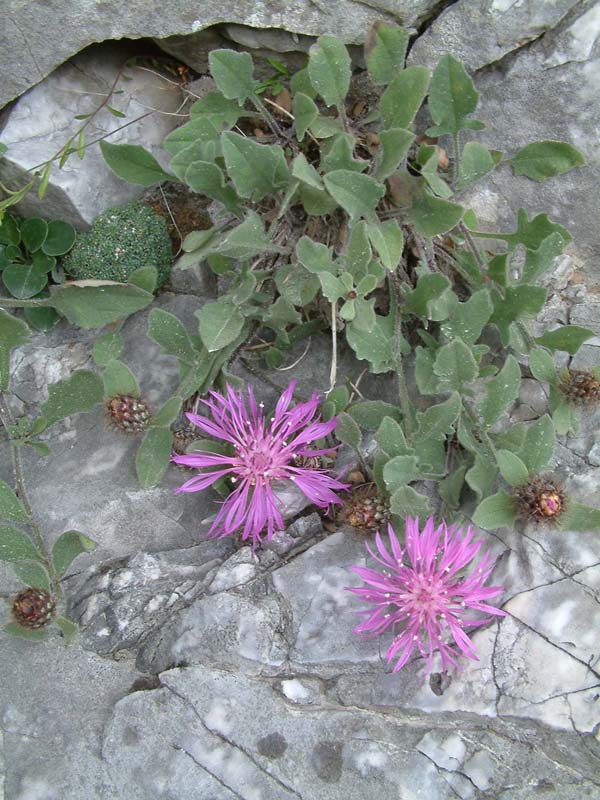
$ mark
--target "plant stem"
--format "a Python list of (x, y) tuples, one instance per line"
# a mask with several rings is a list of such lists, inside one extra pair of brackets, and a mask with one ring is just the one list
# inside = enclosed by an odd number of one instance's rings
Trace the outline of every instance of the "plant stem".
[[(18, 445), (11, 445), (14, 475), (17, 494), (29, 520), (28, 524), (37, 548), (42, 556), (51, 580), (53, 590), (56, 597), (60, 599), (61, 593), (58, 577), (48, 556), (42, 536), (34, 518), (32, 508), (27, 494), (24, 480), (20, 449)], [(4, 394), (0, 392), (0, 421), (9, 434), (9, 427), (14, 425), (14, 420)]]
[(454, 161), (453, 174), (453, 182), (455, 183), (458, 179), (460, 172), (460, 137), (459, 132), (453, 134)]
[(463, 409), (473, 426), (478, 432), (482, 442), (488, 451), (495, 464), (496, 462), (496, 451), (495, 447), (486, 431), (482, 429), (472, 409), (467, 405), (463, 403)]
[(473, 238), (469, 230), (463, 222), (459, 222), (459, 228), (470, 248), (476, 260), (479, 267), (482, 271), (485, 270), (486, 264), (476, 243)]
[(397, 388), (400, 406), (402, 413), (406, 432), (409, 438), (413, 432), (413, 425), (412, 412), (404, 370), (402, 354), (402, 340), (403, 342), (401, 315), (399, 310), (401, 299), (401, 295), (398, 276), (395, 274), (388, 276), (388, 283), (390, 298), (390, 304), (394, 303), (394, 354), (396, 370), (397, 384)]
[(0, 296), (0, 307), (15, 308), (38, 307), (43, 307), (51, 305), (48, 301), (50, 298), (42, 300), (9, 298)]
[(330, 385), (326, 395), (328, 395), (335, 388), (337, 377), (337, 302), (331, 304), (331, 323), (332, 345), (332, 356), (330, 372)]
[(266, 107), (260, 98), (256, 96), (252, 96), (250, 99), (253, 104), (267, 123), (275, 135), (279, 137), (283, 137), (283, 132), (273, 116)]

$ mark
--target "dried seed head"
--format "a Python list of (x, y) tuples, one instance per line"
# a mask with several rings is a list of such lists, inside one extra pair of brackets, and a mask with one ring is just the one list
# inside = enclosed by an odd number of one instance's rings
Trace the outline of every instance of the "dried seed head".
[(539, 522), (553, 522), (557, 520), (565, 509), (566, 495), (561, 485), (551, 476), (538, 476), (525, 485), (516, 487), (513, 493), (513, 499), (520, 516)]
[(600, 381), (593, 372), (587, 370), (569, 369), (562, 376), (558, 388), (568, 402), (573, 405), (591, 405), (600, 402)]
[(145, 430), (148, 426), (151, 416), (150, 408), (143, 400), (127, 395), (118, 395), (109, 399), (106, 406), (109, 419), (115, 427), (127, 433), (137, 434)]
[(34, 588), (29, 588), (22, 591), (13, 598), (12, 610), (14, 621), (19, 625), (25, 628), (32, 629), (38, 629), (47, 625), (54, 616), (56, 605), (54, 600), (49, 593), (43, 590)]

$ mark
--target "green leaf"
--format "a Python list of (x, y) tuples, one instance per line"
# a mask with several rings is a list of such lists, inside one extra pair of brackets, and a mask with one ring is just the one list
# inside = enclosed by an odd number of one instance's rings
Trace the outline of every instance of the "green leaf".
[(444, 134), (455, 134), (464, 129), (481, 129), (483, 125), (467, 118), (476, 110), (479, 96), (470, 77), (461, 63), (450, 54), (445, 54), (441, 58), (433, 73), (428, 101), (429, 109), (435, 125), (426, 132), (430, 136), (438, 136)]
[(375, 177), (379, 180), (383, 180), (391, 175), (398, 167), (405, 157), (415, 138), (415, 134), (408, 130), (400, 128), (390, 128), (392, 129), (380, 131), (380, 146), (377, 157), (377, 166), (375, 172)]
[(502, 413), (509, 408), (518, 396), (521, 378), (521, 374), (519, 364), (514, 356), (509, 355), (504, 365), (496, 377), (487, 382), (485, 389), (486, 395), (477, 408), (477, 412), (486, 426), (491, 426), (498, 420)]
[(378, 428), (375, 438), (381, 450), (391, 457), (403, 455), (410, 455), (414, 453), (414, 449), (408, 446), (402, 427), (396, 420), (389, 416), (385, 416)]
[(385, 193), (385, 187), (373, 178), (348, 170), (335, 170), (324, 176), (324, 181), (327, 189), (331, 195), (353, 219), (370, 214), (375, 208)]
[(334, 414), (344, 411), (349, 402), (350, 392), (346, 386), (339, 386), (329, 393), (326, 401), (333, 404), (334, 408)]
[(47, 307), (41, 307), (39, 308), (24, 308), (24, 314), (25, 318), (35, 330), (42, 331), (48, 331), (59, 321), (61, 317), (53, 308)]
[(392, 458), (387, 462), (383, 469), (383, 478), (387, 489), (390, 494), (394, 493), (399, 488), (407, 484), (416, 479), (419, 475), (419, 470), (417, 464), (417, 457), (413, 455), (400, 455)]
[(448, 508), (455, 510), (460, 507), (460, 496), (464, 484), (465, 474), (467, 467), (463, 464), (458, 467), (438, 484), (438, 494)]
[(316, 170), (307, 160), (303, 153), (299, 153), (294, 159), (292, 163), (292, 176), (304, 183), (314, 188), (323, 190), (323, 183), (319, 174)]
[(102, 402), (103, 394), (103, 387), (99, 376), (89, 370), (77, 370), (69, 378), (48, 385), (48, 400), (41, 406), (40, 410), (45, 420), (45, 429), (59, 420), (78, 413), (91, 411), (97, 403)]
[(181, 321), (174, 315), (161, 309), (153, 309), (150, 313), (148, 319), (148, 336), (160, 345), (165, 353), (176, 356), (180, 361), (191, 364), (196, 361), (198, 353), (189, 334)]
[(180, 413), (182, 405), (182, 398), (178, 396), (175, 396), (168, 399), (157, 413), (153, 417), (150, 423), (151, 426), (165, 427), (171, 425), (178, 417)]
[(135, 286), (106, 281), (79, 281), (50, 288), (51, 294), (50, 303), (70, 322), (84, 328), (97, 328), (127, 316), (147, 306), (154, 298), (152, 294)]
[(234, 184), (238, 193), (242, 197), (258, 201), (268, 195), (276, 192), (285, 186), (289, 178), (289, 172), (283, 150), (279, 145), (262, 145), (255, 142), (251, 139), (230, 131), (224, 131), (221, 138), (222, 142), (223, 155), (228, 173)]
[(504, 490), (499, 492), (484, 499), (478, 506), (473, 515), (472, 520), (475, 525), (486, 530), (492, 530), (500, 527), (513, 525), (516, 517), (516, 510), (511, 497)]
[(2, 278), (6, 287), (15, 298), (22, 299), (27, 299), (36, 295), (44, 289), (48, 281), (46, 270), (31, 262), (24, 264), (11, 264), (2, 271)]
[(253, 77), (253, 61), (251, 55), (246, 52), (237, 52), (226, 49), (219, 49), (209, 52), (209, 69), (218, 89), (226, 99), (232, 100), (236, 99), (243, 100), (255, 94), (255, 85)]
[(49, 592), (51, 591), (50, 579), (46, 570), (42, 565), (36, 561), (26, 560), (20, 560), (11, 562), (11, 568), (21, 582), (30, 587), (42, 589)]
[(310, 215), (322, 216), (331, 213), (337, 209), (338, 205), (334, 199), (324, 190), (319, 190), (305, 184), (300, 184), (298, 188), (298, 195), (306, 213)]
[(154, 292), (156, 288), (158, 280), (158, 271), (156, 267), (151, 265), (139, 267), (129, 275), (128, 280), (129, 284), (136, 286), (148, 292)]
[(433, 145), (422, 145), (419, 149), (417, 158), (420, 165), (420, 170), (421, 174), (434, 194), (438, 196), (446, 199), (452, 196), (452, 190), (446, 182), (442, 179), (438, 173), (438, 166), (439, 152), (437, 147)]
[(526, 253), (526, 258), (522, 276), (522, 282), (532, 284), (545, 272), (554, 264), (555, 260), (563, 251), (566, 243), (562, 236), (559, 232), (554, 232), (544, 239), (538, 249), (528, 249)]
[(174, 162), (173, 169), (181, 172), (185, 163), (189, 164), (196, 160), (210, 160), (220, 154), (220, 145), (221, 129), (208, 119), (203, 117), (192, 118), (188, 123), (172, 130), (165, 139), (163, 143), (165, 150), (174, 156)]
[(73, 226), (69, 223), (59, 220), (55, 220), (48, 223), (47, 230), (47, 234), (41, 246), (42, 252), (49, 256), (60, 256), (66, 254), (74, 245), (76, 238), (76, 232)]
[(204, 195), (220, 202), (228, 209), (239, 216), (242, 214), (239, 199), (234, 189), (226, 183), (224, 172), (216, 164), (205, 161), (193, 161), (185, 171), (184, 179), (193, 191)]
[(520, 457), (526, 465), (531, 474), (537, 474), (546, 469), (553, 456), (556, 443), (555, 429), (551, 418), (546, 414), (527, 428), (524, 443), (519, 452)]
[(335, 36), (325, 35), (319, 37), (317, 41), (309, 50), (308, 73), (313, 87), (323, 99), (327, 106), (342, 105), (349, 90), (351, 75), (351, 61), (347, 50), (343, 43)]
[(311, 124), (310, 129), (312, 136), (318, 139), (327, 139), (343, 132), (342, 126), (339, 119), (328, 116), (319, 115), (315, 121)]
[(129, 395), (135, 398), (140, 398), (140, 391), (138, 383), (134, 375), (127, 365), (119, 360), (111, 360), (106, 366), (103, 373), (104, 389), (106, 397), (111, 398), (120, 395)]
[(12, 636), (32, 641), (41, 641), (48, 638), (48, 631), (43, 629), (31, 629), (23, 627), (14, 622), (12, 622), (4, 625), (2, 629), (4, 632)]
[(475, 492), (479, 501), (491, 492), (496, 482), (498, 471), (496, 465), (486, 458), (484, 458), (477, 452), (473, 466), (466, 472), (465, 479), (470, 488)]
[(375, 374), (386, 372), (394, 369), (396, 361), (393, 339), (394, 329), (393, 320), (391, 316), (384, 317), (380, 315), (375, 315), (375, 322), (370, 331), (366, 331), (353, 323), (349, 323), (346, 328), (346, 340), (355, 353), (358, 359), (368, 360), (371, 366), (370, 371)]
[(3, 218), (0, 221), (0, 243), (8, 245), (19, 246), (21, 239), (20, 227), (14, 217), (10, 214), (4, 214)]
[(214, 246), (214, 252), (232, 259), (241, 259), (268, 252), (279, 252), (279, 248), (274, 245), (265, 233), (263, 221), (257, 213), (250, 212), (246, 220), (222, 236)]
[(337, 424), (335, 430), (335, 437), (341, 442), (346, 444), (355, 449), (359, 448), (361, 441), (361, 431), (355, 419), (349, 414), (345, 412), (341, 412), (337, 418)]
[(391, 81), (381, 97), (380, 104), (380, 109), (385, 129), (395, 128), (408, 129), (421, 105), (427, 93), (430, 79), (430, 72), (428, 68), (421, 66), (411, 66), (399, 72)]
[(374, 430), (378, 429), (384, 419), (388, 417), (396, 421), (400, 420), (400, 411), (397, 407), (383, 401), (371, 400), (354, 403), (347, 410), (350, 415), (358, 424), (362, 428), (368, 430)]
[(56, 573), (60, 576), (64, 574), (76, 557), (82, 554), (91, 552), (96, 549), (97, 543), (79, 531), (74, 530), (70, 530), (62, 534), (55, 542), (52, 549), (52, 560)]
[(79, 631), (79, 626), (75, 623), (62, 616), (57, 616), (54, 620), (57, 626), (61, 629), (66, 645), (70, 644), (76, 637)]
[(353, 155), (356, 142), (355, 136), (345, 133), (339, 133), (322, 146), (321, 150), (320, 169), (326, 173), (338, 170), (348, 170), (356, 172), (363, 172), (367, 166), (367, 162), (360, 159), (355, 159)]
[(404, 65), (409, 38), (409, 32), (403, 27), (386, 24), (381, 20), (377, 20), (368, 32), (365, 48), (365, 58), (369, 74), (373, 83), (380, 85), (389, 83)]
[(106, 141), (100, 141), (100, 148), (103, 156), (108, 166), (117, 176), (130, 183), (148, 186), (168, 180), (177, 180), (175, 176), (165, 172), (153, 156), (140, 145), (120, 144), (112, 144)]
[(535, 341), (539, 344), (551, 350), (565, 351), (572, 355), (575, 355), (584, 342), (595, 336), (594, 332), (588, 329), (574, 325), (565, 325), (553, 331), (546, 331), (541, 337), (537, 337)]
[[(371, 249), (367, 232), (367, 224), (362, 220), (352, 224), (350, 228), (346, 249), (346, 256), (345, 260), (347, 272), (350, 274), (354, 283), (358, 283), (363, 277), (367, 276), (368, 267), (371, 261)], [(352, 289), (351, 284), (347, 288)]]
[(420, 393), (426, 395), (438, 394), (439, 390), (439, 380), (433, 370), (435, 359), (435, 352), (419, 346), (415, 347), (415, 379)]
[(438, 273), (429, 273), (419, 277), (417, 285), (414, 289), (405, 292), (405, 301), (404, 310), (415, 315), (425, 319), (432, 319), (436, 316), (434, 313), (433, 304), (443, 296), (450, 288), (450, 282), (447, 277)]
[(409, 219), (413, 224), (418, 233), (429, 238), (449, 231), (459, 223), (464, 212), (463, 206), (436, 197), (426, 190), (414, 193), (408, 214)]
[(402, 231), (397, 221), (392, 219), (385, 222), (369, 223), (366, 227), (368, 236), (372, 244), (375, 248), (385, 268), (389, 270), (393, 270), (397, 267), (401, 260), (404, 247), (404, 239)]
[(220, 350), (235, 340), (241, 332), (244, 325), (244, 317), (238, 308), (233, 304), (226, 301), (219, 301), (205, 304), (200, 310), (195, 312), (199, 322), (199, 330), (202, 341), (209, 353)]
[(0, 518), (8, 520), (12, 522), (18, 522), (23, 523), (28, 522), (29, 517), (15, 493), (4, 481), (0, 480)]
[(511, 160), (515, 175), (523, 175), (537, 181), (544, 181), (554, 176), (568, 171), (574, 168), (585, 164), (585, 160), (580, 151), (570, 144), (562, 142), (546, 140), (532, 143), (521, 149)]
[(419, 428), (419, 437), (423, 439), (434, 439), (441, 440), (448, 434), (453, 432), (455, 423), (461, 411), (462, 405), (460, 396), (457, 392), (453, 392), (449, 398), (444, 402), (431, 406), (424, 412), (418, 412), (417, 416)]
[(313, 300), (318, 292), (320, 287), (320, 282), (317, 276), (308, 272), (301, 264), (287, 264), (278, 269), (275, 275), (275, 283), (279, 293), (295, 306), (305, 306)]
[[(23, 532), (14, 528), (8, 527), (0, 527), (0, 560), (4, 561), (13, 562), (22, 560), (39, 561), (42, 557), (30, 538)], [(25, 522), (28, 518), (25, 515)]]
[(308, 68), (304, 67), (303, 69), (297, 71), (292, 77), (290, 81), (290, 90), (294, 96), (295, 95), (302, 93), (313, 99), (317, 96), (317, 94), (312, 85), (308, 72)]
[(191, 118), (203, 118), (207, 120), (219, 130), (223, 125), (233, 126), (244, 113), (238, 102), (226, 98), (218, 91), (211, 91), (203, 97), (194, 102), (190, 109)]
[(600, 509), (569, 501), (559, 519), (559, 526), (561, 530), (570, 531), (593, 531), (597, 532), (600, 528)]
[(336, 303), (338, 300), (346, 295), (347, 289), (340, 279), (333, 275), (327, 272), (323, 272), (318, 274), (323, 294), (331, 303)]
[(507, 346), (509, 342), (511, 323), (534, 317), (540, 312), (545, 303), (547, 295), (547, 289), (537, 286), (525, 284), (521, 284), (517, 286), (510, 286), (505, 289), (504, 298), (496, 289), (492, 293), (494, 305), (494, 311), (489, 321), (496, 325), (500, 333), (503, 344)]
[(281, 336), (284, 329), (289, 325), (300, 325), (302, 318), (299, 313), (290, 302), (280, 296), (275, 303), (271, 305), (263, 318), (263, 323), (272, 328)]
[(173, 445), (173, 436), (169, 428), (163, 427), (151, 427), (146, 434), (136, 454), (135, 464), (139, 483), (142, 488), (149, 488), (156, 485), (162, 478), (168, 467)]
[(558, 402), (552, 410), (552, 419), (556, 433), (559, 435), (566, 435), (570, 433), (577, 433), (579, 426), (579, 418), (577, 412), (567, 402)]
[(390, 499), (390, 506), (391, 512), (403, 518), (409, 517), (425, 520), (431, 515), (431, 508), (429, 500), (426, 496), (419, 493), (409, 486), (402, 486), (394, 492)]
[(438, 350), (433, 368), (434, 373), (440, 378), (440, 391), (454, 390), (461, 392), (465, 384), (469, 384), (477, 378), (479, 370), (470, 348), (461, 339), (455, 339)]
[(48, 233), (48, 225), (45, 220), (38, 218), (30, 218), (23, 221), (21, 225), (21, 234), (22, 242), (30, 253), (33, 253), (40, 249), (45, 240)]
[(527, 467), (519, 457), (511, 451), (501, 449), (496, 451), (496, 458), (501, 475), (508, 484), (512, 486), (519, 486), (527, 483), (529, 479), (529, 473)]
[(493, 170), (497, 164), (499, 159), (495, 157), (490, 151), (478, 142), (469, 142), (464, 146), (460, 162), (459, 177), (455, 187), (458, 192), (476, 182)]
[(476, 292), (465, 302), (456, 304), (450, 314), (448, 319), (442, 323), (441, 329), (445, 337), (450, 340), (460, 338), (467, 344), (474, 344), (479, 338), (484, 327), (490, 318), (493, 311), (493, 307), (489, 290), (483, 289)]
[(316, 274), (327, 272), (333, 274), (337, 274), (337, 269), (332, 259), (329, 248), (323, 244), (315, 242), (309, 236), (302, 236), (297, 243), (296, 248), (296, 254), (298, 259), (305, 268), (310, 272)]
[(119, 357), (122, 351), (124, 343), (121, 335), (119, 331), (109, 331), (96, 339), (94, 343), (93, 352), (93, 356), (95, 363), (99, 366), (106, 366), (110, 361)]
[(295, 121), (295, 127), (296, 137), (299, 142), (302, 142), (306, 133), (316, 120), (319, 115), (319, 111), (317, 106), (312, 99), (302, 92), (300, 92), (294, 95), (292, 106), (292, 110)]
[(529, 355), (529, 366), (532, 373), (537, 380), (552, 384), (556, 382), (557, 378), (557, 373), (553, 358), (544, 348), (533, 348)]

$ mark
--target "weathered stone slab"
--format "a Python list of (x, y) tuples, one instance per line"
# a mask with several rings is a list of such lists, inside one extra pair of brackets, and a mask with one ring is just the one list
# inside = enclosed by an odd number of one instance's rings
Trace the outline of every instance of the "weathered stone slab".
[[(76, 133), (84, 123), (75, 116), (89, 113), (99, 106), (133, 53), (129, 48), (111, 43), (106, 43), (89, 49), (61, 66), (51, 75), (21, 97), (10, 109), (0, 136), (8, 151), (0, 161), (0, 180), (6, 185), (20, 187), (32, 176), (25, 171), (32, 170), (56, 154)], [(129, 80), (121, 78), (108, 104), (124, 116), (116, 116), (104, 107), (85, 129), (85, 142), (90, 143), (112, 131), (110, 142), (114, 144), (136, 144), (144, 146), (166, 167), (169, 161), (161, 145), (164, 138), (181, 120), (175, 115), (182, 102), (182, 93), (177, 85), (148, 70), (131, 67), (123, 69)], [(67, 220), (81, 229), (107, 208), (139, 198), (145, 187), (128, 183), (117, 177), (107, 166), (97, 144), (87, 147), (82, 160), (74, 152), (61, 169), (54, 163), (45, 197), (41, 201), (34, 190), (15, 208), (22, 215)]]
[(372, 0), (368, 3), (360, 3), (353, 0), (299, 0), (293, 3), (270, 0), (225, 0), (219, 3), (200, 3), (189, 0), (152, 4), (139, 0), (123, 4), (114, 0), (87, 0), (83, 3), (74, 3), (70, 0), (50, 0), (41, 4), (16, 0), (8, 0), (3, 7), (3, 27), (0, 33), (0, 72), (3, 76), (0, 107), (41, 80), (60, 64), (92, 43), (112, 39), (153, 37), (159, 39), (196, 33), (213, 25), (231, 23), (262, 29), (282, 29), (293, 33), (318, 36), (324, 33), (335, 34), (347, 43), (363, 43), (369, 25), (376, 19), (400, 20), (408, 25), (419, 24), (438, 3), (434, 0)]

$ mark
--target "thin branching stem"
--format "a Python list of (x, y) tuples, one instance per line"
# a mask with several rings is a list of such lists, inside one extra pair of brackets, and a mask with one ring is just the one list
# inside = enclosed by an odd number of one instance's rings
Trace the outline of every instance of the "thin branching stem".
[[(35, 520), (30, 502), (27, 493), (24, 478), (20, 447), (16, 444), (11, 444), (13, 467), (16, 491), (22, 506), (29, 518), (28, 523), (32, 536), (39, 551), (43, 558), (45, 566), (49, 574), (55, 596), (60, 598), (61, 592), (58, 579), (52, 563), (47, 554), (46, 548), (38, 526)], [(0, 421), (9, 436), (11, 435), (9, 430), (15, 423), (4, 394), (0, 391)]]
[(327, 396), (335, 387), (337, 379), (337, 302), (331, 304), (331, 326), (332, 348), (332, 352), (330, 374), (330, 382), (328, 391), (326, 393)]
[(469, 246), (470, 249), (473, 254), (480, 269), (484, 271), (486, 267), (486, 263), (474, 239), (466, 225), (462, 222), (459, 223), (459, 228)]

